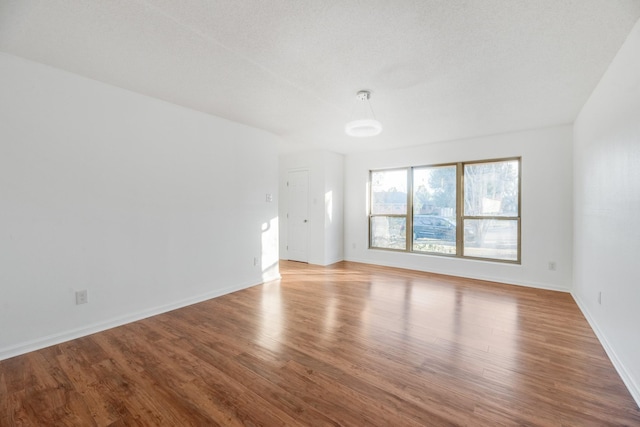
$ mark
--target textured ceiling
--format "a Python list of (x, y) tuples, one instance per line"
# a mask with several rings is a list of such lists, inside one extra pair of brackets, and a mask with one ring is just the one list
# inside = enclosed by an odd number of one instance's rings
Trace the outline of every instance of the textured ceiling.
[[(344, 153), (413, 145), (568, 123), (572, 123), (640, 15), (640, 0), (280, 0), (0, 0), (0, 50), (123, 88), (273, 132), (283, 138), (282, 150), (322, 148)], [(357, 90), (370, 89), (375, 113), (385, 128), (380, 136), (358, 140), (344, 135), (344, 123), (349, 119)]]

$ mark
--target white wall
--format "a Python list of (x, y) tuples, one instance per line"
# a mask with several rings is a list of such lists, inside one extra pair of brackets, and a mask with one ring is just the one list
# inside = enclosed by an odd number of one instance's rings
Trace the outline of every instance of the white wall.
[(280, 229), (280, 255), (281, 259), (287, 259), (287, 227), (286, 220), (288, 207), (287, 190), (286, 184), (288, 172), (292, 170), (307, 170), (309, 174), (309, 185), (308, 210), (309, 214), (308, 233), (308, 260), (310, 264), (327, 265), (343, 260), (343, 226), (344, 156), (328, 151), (312, 151), (286, 154), (280, 157), (280, 216), (283, 220)]
[[(640, 253), (640, 25), (639, 21), (580, 113), (575, 123), (574, 161), (575, 201), (575, 225), (574, 234), (575, 270), (574, 296), (599, 337), (612, 360), (636, 400), (640, 405), (640, 279), (639, 267)], [(601, 291), (602, 297), (600, 305), (597, 298)]]
[(324, 258), (325, 266), (333, 263), (344, 260), (344, 156), (333, 152), (325, 152), (325, 185), (324, 189), (325, 207), (325, 219), (324, 223), (325, 231), (325, 249)]
[[(347, 260), (406, 268), (550, 289), (570, 290), (572, 281), (572, 126), (560, 126), (550, 128), (433, 144), (397, 150), (352, 154), (346, 156), (345, 171), (345, 256)], [(368, 249), (367, 194), (367, 184), (370, 170), (397, 167), (428, 165), (452, 162), (500, 158), (522, 156), (522, 205), (521, 209), (522, 263), (518, 265)], [(548, 267), (550, 261), (556, 262), (557, 271), (550, 271)]]
[[(277, 277), (277, 203), (266, 203), (265, 193), (277, 194), (277, 140), (271, 134), (143, 96), (5, 54), (0, 54), (0, 359), (269, 280)], [(88, 289), (88, 305), (75, 305), (75, 290)]]

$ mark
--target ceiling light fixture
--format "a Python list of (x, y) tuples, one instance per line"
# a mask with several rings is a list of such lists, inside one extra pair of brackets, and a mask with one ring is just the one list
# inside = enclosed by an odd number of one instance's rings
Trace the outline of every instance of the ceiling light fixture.
[(381, 133), (382, 129), (381, 123), (376, 119), (369, 101), (370, 95), (370, 91), (362, 90), (356, 94), (357, 99), (352, 116), (355, 119), (350, 121), (345, 125), (345, 131), (347, 135), (354, 137), (366, 137), (375, 136)]

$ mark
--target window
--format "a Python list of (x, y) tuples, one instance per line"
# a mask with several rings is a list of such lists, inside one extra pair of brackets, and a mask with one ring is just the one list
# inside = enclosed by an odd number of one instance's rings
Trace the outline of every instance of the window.
[(520, 158), (406, 168), (402, 169), (371, 171), (369, 228), (371, 248), (512, 262), (520, 262)]
[(468, 239), (466, 232), (463, 247), (465, 256), (515, 261), (519, 260), (519, 181), (519, 160), (500, 161), (464, 164), (464, 213), (462, 218), (465, 230), (469, 230)]
[(456, 205), (457, 201), (456, 182), (457, 169), (455, 165), (413, 168), (413, 225), (412, 229), (413, 245), (413, 251), (427, 252), (456, 255), (456, 241), (457, 235), (456, 231), (457, 213)]
[(407, 181), (408, 169), (397, 169), (399, 170), (371, 171), (371, 204), (370, 227), (370, 246), (378, 248), (406, 250), (407, 208), (408, 204)]

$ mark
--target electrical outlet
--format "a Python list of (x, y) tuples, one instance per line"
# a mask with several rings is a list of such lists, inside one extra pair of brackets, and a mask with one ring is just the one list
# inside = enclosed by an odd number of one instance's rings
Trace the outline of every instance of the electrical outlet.
[(556, 271), (556, 262), (554, 261), (549, 261), (548, 265), (548, 269), (551, 271)]
[(88, 299), (87, 290), (82, 290), (80, 291), (76, 291), (75, 295), (76, 299), (76, 305), (84, 304), (88, 303)]
[(253, 265), (256, 266), (258, 265), (258, 259), (259, 258), (255, 257), (253, 259)]
[(265, 198), (266, 202), (270, 203), (273, 202), (273, 195), (271, 193), (267, 193)]
[(598, 294), (598, 304), (601, 305), (602, 303), (602, 294), (601, 290)]

